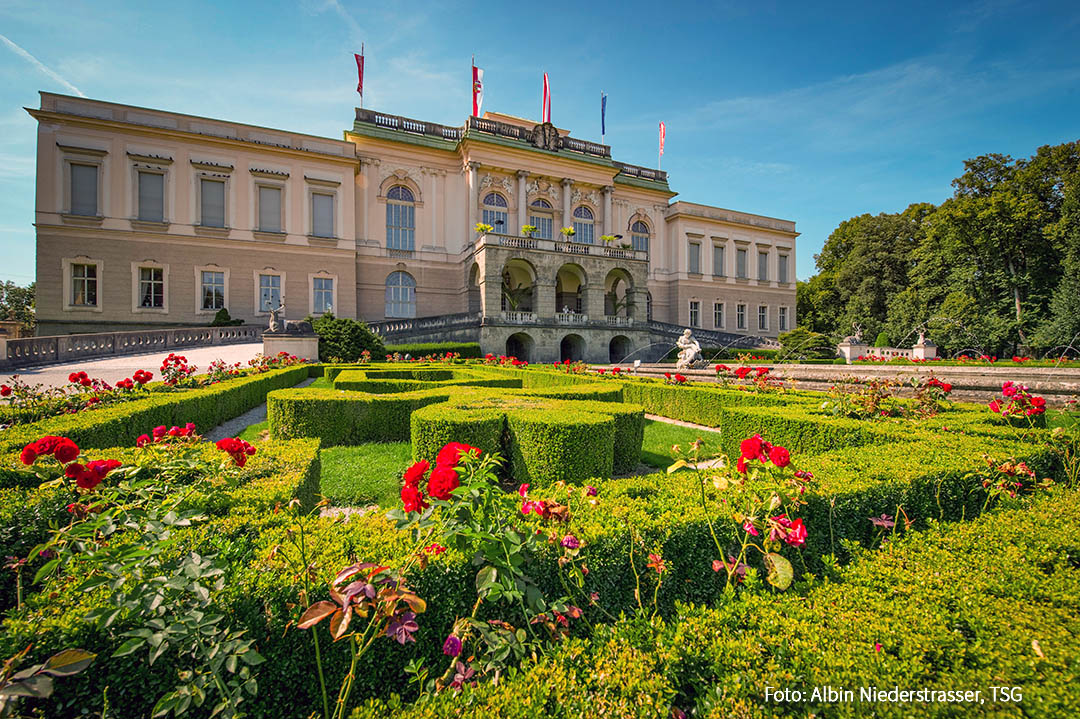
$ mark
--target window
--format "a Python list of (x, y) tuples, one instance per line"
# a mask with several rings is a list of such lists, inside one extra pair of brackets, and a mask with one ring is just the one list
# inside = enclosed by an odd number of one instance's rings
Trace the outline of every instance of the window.
[(278, 233), (282, 232), (282, 189), (277, 187), (258, 185), (258, 230), (264, 232), (271, 232)]
[(725, 275), (725, 245), (713, 245), (713, 276), (722, 277)]
[(737, 329), (742, 330), (746, 329), (746, 304), (737, 304)]
[(71, 306), (94, 307), (98, 306), (98, 281), (97, 264), (71, 264)]
[(758, 280), (763, 282), (768, 280), (768, 252), (758, 252)]
[(138, 280), (137, 307), (141, 309), (165, 309), (165, 288), (164, 269), (160, 267), (138, 267)]
[(71, 192), (71, 215), (98, 216), (98, 165), (93, 165), (70, 163)]
[(207, 227), (215, 227), (222, 228), (226, 227), (225, 218), (225, 190), (226, 184), (224, 180), (200, 178), (201, 213), (200, 224)]
[(788, 283), (788, 255), (784, 254), (778, 255), (778, 274), (777, 279), (779, 283)]
[(717, 301), (714, 305), (714, 328), (723, 328), (724, 324), (724, 318), (723, 314), (724, 310), (724, 304)]
[(694, 274), (700, 274), (700, 252), (701, 246), (699, 242), (689, 242), (688, 255), (688, 272)]
[(529, 224), (538, 228), (536, 234), (538, 238), (551, 240), (553, 236), (553, 216), (551, 212), (552, 208), (551, 204), (545, 200), (541, 199), (536, 199), (530, 205)]
[(758, 311), (758, 330), (763, 331), (768, 329), (768, 306), (759, 306)]
[(594, 242), (594, 214), (590, 208), (583, 206), (579, 206), (573, 210), (573, 228), (575, 232), (573, 239), (575, 242), (593, 244)]
[(689, 301), (689, 324), (693, 327), (700, 327), (700, 301)]
[(313, 296), (313, 312), (319, 314), (332, 311), (333, 303), (333, 278), (317, 277), (312, 278)]
[(210, 311), (216, 311), (226, 307), (226, 296), (225, 273), (221, 271), (200, 271), (201, 299), (200, 309)]
[(786, 332), (788, 328), (787, 317), (787, 307), (780, 307), (778, 310), (778, 332)]
[(260, 312), (267, 313), (278, 308), (281, 304), (282, 298), (281, 286), (282, 276), (275, 274), (258, 274), (259, 299), (258, 310)]
[(743, 279), (747, 278), (747, 250), (741, 248), (737, 250), (737, 277)]
[(416, 310), (415, 289), (416, 283), (413, 277), (405, 272), (398, 271), (390, 274), (386, 281), (386, 296), (385, 317), (390, 318), (415, 318)]
[(508, 205), (506, 199), (497, 193), (492, 192), (487, 194), (483, 199), (482, 222), (493, 227), (495, 232), (500, 233), (507, 233), (509, 229), (508, 224), (508, 216), (507, 209)]
[(311, 193), (312, 236), (330, 238), (335, 237), (334, 226), (334, 195), (323, 193)]
[(649, 229), (646, 223), (639, 221), (635, 221), (631, 227), (631, 234), (632, 248), (635, 250), (648, 251), (649, 247)]
[(414, 196), (411, 190), (403, 186), (395, 186), (387, 193), (386, 220), (387, 248), (394, 250), (413, 251), (415, 234), (415, 213)]
[(158, 172), (138, 171), (138, 211), (137, 216), (140, 221), (153, 222), (164, 222), (164, 175)]

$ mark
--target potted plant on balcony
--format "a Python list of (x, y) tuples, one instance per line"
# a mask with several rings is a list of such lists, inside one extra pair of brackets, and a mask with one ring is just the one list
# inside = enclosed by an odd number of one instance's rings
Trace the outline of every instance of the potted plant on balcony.
[(611, 245), (616, 239), (615, 235), (601, 235), (600, 240), (606, 245)]
[(564, 237), (564, 239), (568, 241), (572, 241), (572, 237), (577, 233), (572, 227), (564, 227), (559, 231)]
[(493, 226), (486, 224), (482, 222), (478, 222), (475, 226), (476, 232), (481, 235), (484, 235), (493, 231), (494, 230)]
[(525, 224), (521, 226), (521, 234), (526, 237), (532, 238), (534, 235), (534, 233), (538, 231), (538, 227), (529, 224)]

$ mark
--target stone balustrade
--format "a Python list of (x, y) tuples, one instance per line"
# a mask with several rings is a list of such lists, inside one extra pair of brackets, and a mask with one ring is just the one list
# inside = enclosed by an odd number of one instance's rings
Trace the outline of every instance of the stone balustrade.
[(623, 327), (629, 327), (633, 326), (633, 318), (631, 317), (608, 315), (605, 316), (605, 321), (608, 326)]
[(589, 318), (587, 314), (575, 313), (564, 313), (560, 312), (555, 314), (555, 323), (559, 325), (587, 325), (589, 322)]
[(582, 256), (604, 257), (624, 261), (648, 262), (648, 251), (575, 242), (568, 240), (553, 240), (530, 237), (525, 237), (492, 232), (488, 232), (479, 236), (476, 242), (476, 250), (488, 246), (494, 246), (543, 252), (554, 252)]
[(77, 362), (85, 360), (177, 349), (217, 345), (260, 342), (264, 327), (240, 325), (225, 327), (199, 327), (143, 330), (103, 333), (32, 337), (13, 339), (0, 339), (0, 368), (11, 369), (40, 365)]
[(512, 311), (502, 311), (501, 316), (503, 321), (512, 324), (533, 324), (537, 323), (537, 316), (535, 312)]

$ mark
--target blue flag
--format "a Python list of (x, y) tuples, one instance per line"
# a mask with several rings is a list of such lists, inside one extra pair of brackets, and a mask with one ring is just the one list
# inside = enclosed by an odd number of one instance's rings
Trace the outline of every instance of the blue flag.
[(606, 126), (605, 122), (606, 110), (606, 95), (601, 91), (601, 115), (602, 137), (606, 132)]

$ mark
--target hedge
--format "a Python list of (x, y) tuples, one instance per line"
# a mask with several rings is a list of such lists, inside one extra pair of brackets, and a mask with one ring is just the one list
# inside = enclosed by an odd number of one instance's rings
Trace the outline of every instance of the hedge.
[[(794, 456), (795, 465), (815, 473), (809, 505), (801, 513), (811, 533), (801, 554), (786, 550), (801, 571), (800, 556), (810, 569), (821, 569), (817, 557), (832, 550), (843, 556), (842, 540), (866, 541), (873, 533), (867, 517), (893, 512), (900, 503), (920, 527), (937, 516), (949, 519), (971, 516), (981, 507), (984, 494), (967, 472), (979, 463), (980, 451), (1011, 452), (1046, 471), (1048, 454), (1034, 447), (970, 436), (945, 435), (935, 440), (852, 448), (814, 457)], [(616, 615), (635, 606), (628, 552), (630, 526), (671, 561), (659, 604), (669, 617), (676, 601), (715, 602), (721, 585), (710, 565), (715, 553), (698, 504), (698, 485), (688, 473), (610, 480), (600, 485), (596, 507), (579, 510), (571, 528), (587, 547), (590, 571), (588, 587), (599, 592), (601, 606)], [(279, 714), (283, 706), (294, 707), (296, 716), (306, 716), (315, 702), (310, 636), (288, 627), (295, 620), (299, 586), (281, 558), (272, 556), (291, 524), (284, 515), (237, 508), (200, 526), (177, 534), (178, 546), (221, 555), (232, 562), (224, 592), (217, 598), (222, 610), (258, 641), (258, 649), (269, 661), (259, 669), (260, 696), (247, 708), (254, 715)], [(465, 612), (474, 600), (470, 559), (449, 551), (409, 581), (428, 602), (415, 647), (405, 650), (389, 642), (378, 643), (358, 671), (358, 696), (406, 691), (403, 664), (417, 655), (439, 662), (445, 631), (456, 613)], [(65, 645), (105, 651), (120, 644), (80, 620), (95, 603), (95, 595), (71, 596), (63, 604), (47, 600), (49, 587), (29, 599), (24, 613), (8, 618), (0, 649), (12, 654), (32, 639), (41, 654)], [(341, 523), (331, 519), (305, 519), (317, 573), (322, 581), (353, 561), (374, 561), (394, 567), (409, 551), (405, 534), (392, 531), (382, 517), (370, 514)], [(141, 661), (110, 660), (99, 672), (60, 684), (56, 717), (65, 715), (64, 708), (93, 705), (105, 684), (110, 686), (110, 700), (129, 707), (148, 706), (164, 690), (170, 667), (156, 664), (150, 671)], [(348, 662), (341, 646), (323, 650), (331, 676), (340, 676)], [(715, 525), (723, 543), (731, 544), (739, 526), (726, 509)], [(553, 556), (544, 556), (536, 578), (556, 593)], [(708, 485), (714, 507), (721, 497)]]
[(13, 477), (10, 468), (17, 466), (17, 455), (26, 444), (46, 435), (67, 436), (84, 449), (134, 444), (137, 437), (160, 425), (181, 425), (194, 421), (198, 430), (204, 432), (263, 403), (269, 391), (295, 385), (310, 375), (308, 366), (296, 366), (225, 381), (208, 387), (174, 392), (153, 392), (148, 397), (75, 414), (58, 416), (30, 424), (16, 426), (0, 433), (0, 484), (9, 485), (18, 478)]
[(421, 343), (386, 345), (386, 353), (397, 353), (403, 355), (408, 354), (414, 357), (422, 357), (430, 355), (444, 356), (448, 353), (458, 353), (462, 359), (481, 358), (481, 348), (479, 343), (471, 342), (441, 342), (437, 343)]
[[(682, 605), (671, 621), (631, 619), (598, 628), (588, 640), (571, 639), (549, 655), (521, 667), (498, 683), (488, 682), (462, 694), (445, 693), (404, 708), (375, 699), (352, 715), (357, 719), (394, 715), (409, 719), (509, 716), (582, 717), (597, 716), (652, 717), (672, 715), (671, 707), (708, 716), (949, 717), (967, 715), (1046, 717), (1050, 719), (1080, 714), (1075, 638), (1080, 629), (1080, 575), (1072, 536), (1059, 528), (1080, 524), (1080, 507), (1075, 492), (1062, 491), (1031, 506), (996, 512), (974, 522), (943, 525), (899, 539), (886, 550), (861, 552), (858, 560), (831, 576), (783, 596), (750, 592), (714, 608)], [(873, 702), (860, 700), (860, 687), (982, 692), (968, 703)], [(853, 690), (852, 701), (810, 698), (820, 686)], [(804, 700), (783, 702), (767, 699), (767, 688), (801, 690)], [(991, 686), (1020, 687), (1021, 702), (995, 701)]]

